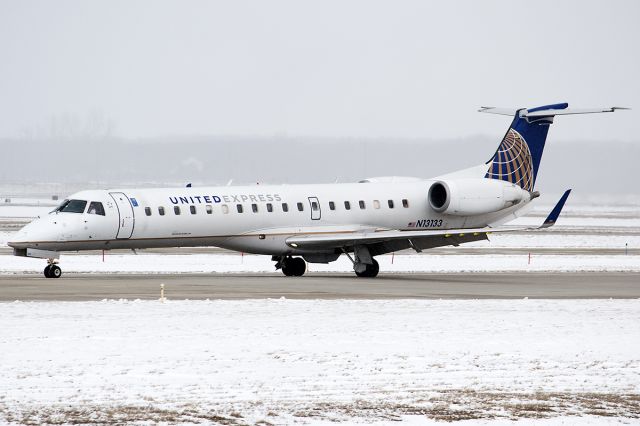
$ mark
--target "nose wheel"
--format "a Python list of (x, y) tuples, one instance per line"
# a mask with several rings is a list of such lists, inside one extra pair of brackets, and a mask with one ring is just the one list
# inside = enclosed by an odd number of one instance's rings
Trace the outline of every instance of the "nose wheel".
[(62, 271), (60, 267), (58, 265), (51, 263), (46, 266), (44, 270), (44, 276), (47, 278), (58, 278), (62, 275)]

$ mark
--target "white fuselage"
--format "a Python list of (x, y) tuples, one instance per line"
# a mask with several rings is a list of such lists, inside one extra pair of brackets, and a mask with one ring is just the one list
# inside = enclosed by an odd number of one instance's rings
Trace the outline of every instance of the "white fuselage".
[(430, 205), (427, 195), (434, 180), (407, 179), (394, 182), (371, 182), (342, 184), (272, 185), (139, 189), (87, 190), (71, 195), (68, 199), (99, 203), (104, 207), (104, 215), (90, 213), (88, 208), (81, 212), (54, 212), (31, 223), (21, 230), (10, 243), (13, 248), (66, 251), (101, 249), (214, 246), (251, 253), (277, 255), (309, 253), (286, 244), (287, 238), (304, 235), (346, 233), (382, 230), (412, 230), (474, 228), (483, 227), (510, 215), (528, 203), (528, 199), (516, 205), (492, 213), (466, 216), (438, 213)]

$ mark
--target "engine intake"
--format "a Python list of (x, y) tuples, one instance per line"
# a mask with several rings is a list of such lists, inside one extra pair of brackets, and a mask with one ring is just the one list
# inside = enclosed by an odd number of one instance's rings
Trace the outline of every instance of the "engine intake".
[(445, 211), (449, 205), (450, 199), (449, 195), (450, 193), (448, 186), (443, 182), (436, 182), (430, 187), (428, 195), (429, 202), (431, 206), (435, 211), (440, 213)]
[(531, 199), (531, 194), (514, 184), (499, 180), (480, 178), (476, 179), (465, 179), (438, 181), (432, 184), (428, 193), (428, 201), (431, 208), (438, 213), (463, 216), (472, 215), (478, 215), (496, 212)]

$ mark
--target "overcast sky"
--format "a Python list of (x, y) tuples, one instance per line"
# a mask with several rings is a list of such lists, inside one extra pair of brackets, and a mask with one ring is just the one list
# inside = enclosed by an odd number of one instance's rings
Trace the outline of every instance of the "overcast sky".
[(27, 129), (48, 125), (53, 117), (103, 115), (113, 121), (118, 135), (127, 138), (173, 135), (256, 135), (455, 138), (479, 134), (502, 136), (509, 119), (475, 112), (480, 105), (519, 107), (566, 101), (576, 107), (609, 106), (635, 106), (635, 111), (590, 117), (560, 117), (553, 129), (555, 140), (640, 140), (635, 133), (640, 107), (640, 1), (369, 1), (110, 1), (0, 1), (0, 136), (19, 136)]

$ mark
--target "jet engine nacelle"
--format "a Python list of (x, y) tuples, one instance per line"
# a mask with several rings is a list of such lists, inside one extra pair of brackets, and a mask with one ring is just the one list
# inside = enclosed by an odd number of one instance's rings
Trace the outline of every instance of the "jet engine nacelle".
[(516, 185), (505, 181), (492, 179), (479, 178), (477, 179), (462, 179), (437, 181), (431, 185), (428, 194), (428, 200), (432, 209), (439, 213), (464, 216), (485, 214), (500, 211), (524, 201), (532, 200), (532, 194)]

